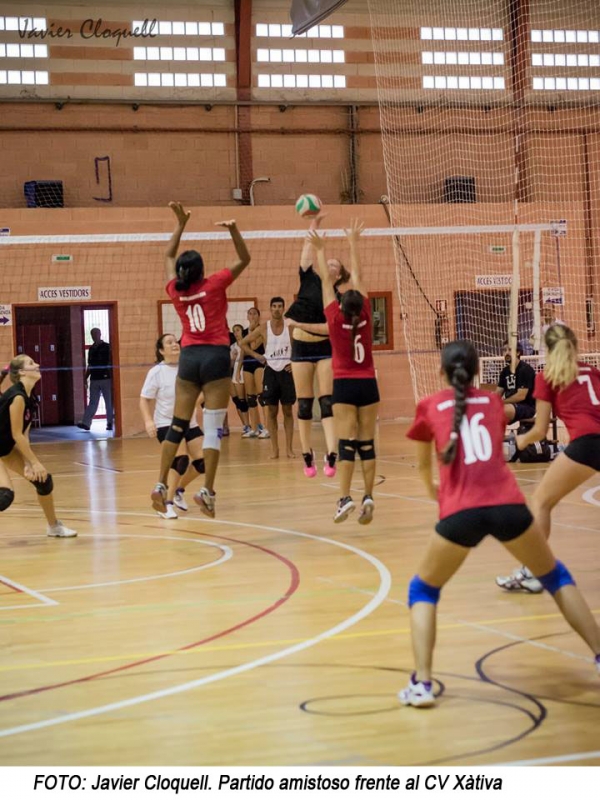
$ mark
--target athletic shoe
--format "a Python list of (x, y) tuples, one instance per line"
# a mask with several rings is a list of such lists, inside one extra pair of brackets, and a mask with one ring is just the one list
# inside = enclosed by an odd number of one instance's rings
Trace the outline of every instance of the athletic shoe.
[(226, 425), (224, 425), (222, 431), (222, 437), (226, 437), (230, 436), (230, 430), (228, 426)]
[(194, 499), (201, 509), (202, 513), (211, 518), (215, 518), (215, 503), (216, 497), (215, 493), (211, 493), (206, 487), (203, 487), (194, 495)]
[(82, 422), (80, 422), (75, 425), (80, 429), (86, 431), (90, 431), (90, 426)]
[(523, 566), (514, 570), (512, 574), (508, 576), (500, 576), (496, 577), (496, 582), (498, 586), (508, 591), (522, 591), (532, 593), (540, 593), (544, 590), (541, 582), (536, 578), (533, 575), (527, 567)]
[(173, 502), (166, 502), (166, 509), (164, 512), (158, 511), (158, 515), (164, 519), (177, 519), (178, 516), (173, 506)]
[(258, 437), (256, 432), (252, 430), (250, 426), (244, 426), (241, 439), (242, 438), (254, 438)]
[(317, 469), (314, 463), (314, 451), (311, 450), (310, 453), (304, 453), (302, 454), (305, 464), (303, 470), (306, 477), (310, 478), (314, 478), (317, 474)]
[(330, 453), (324, 456), (324, 466), (323, 470), (326, 477), (333, 478), (336, 474), (336, 467), (337, 453)]
[(425, 708), (435, 705), (435, 699), (432, 688), (432, 681), (422, 682), (417, 681), (414, 672), (407, 687), (398, 693), (398, 697), (402, 705)]
[(262, 427), (263, 428), (259, 430), (258, 434), (258, 438), (261, 439), (270, 439), (270, 433), (266, 428)]
[(47, 537), (64, 538), (70, 538), (78, 536), (76, 531), (65, 526), (61, 521), (57, 520), (55, 524), (48, 526), (47, 531)]
[(158, 482), (151, 493), (152, 507), (159, 512), (166, 512), (167, 487), (162, 483)]
[(184, 495), (184, 489), (177, 489), (174, 498), (174, 505), (178, 508), (183, 511), (188, 511), (188, 506), (185, 500)]
[(340, 498), (338, 502), (335, 515), (333, 520), (336, 524), (345, 521), (351, 512), (352, 513), (355, 509), (355, 504), (350, 496)]
[(368, 495), (364, 495), (361, 506), (361, 512), (358, 520), (359, 524), (364, 525), (370, 524), (373, 518), (374, 510), (374, 502), (372, 496)]

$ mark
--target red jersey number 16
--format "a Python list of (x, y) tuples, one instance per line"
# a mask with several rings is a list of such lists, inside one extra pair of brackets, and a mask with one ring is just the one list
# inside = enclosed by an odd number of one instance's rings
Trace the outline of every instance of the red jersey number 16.
[(460, 427), (460, 434), (465, 455), (464, 462), (467, 466), (478, 461), (487, 461), (491, 458), (492, 452), (492, 443), (490, 434), (486, 427), (480, 423), (484, 417), (484, 413), (477, 413), (469, 420), (465, 415), (462, 420)]

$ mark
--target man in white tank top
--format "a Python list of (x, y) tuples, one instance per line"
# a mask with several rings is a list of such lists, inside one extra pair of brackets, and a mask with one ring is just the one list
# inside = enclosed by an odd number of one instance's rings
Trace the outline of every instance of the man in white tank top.
[(292, 407), (296, 400), (296, 394), (291, 369), (291, 341), (287, 322), (283, 317), (285, 303), (282, 297), (273, 297), (270, 302), (271, 320), (262, 323), (242, 340), (242, 344), (250, 344), (261, 335), (265, 346), (264, 360), (266, 365), (263, 380), (263, 391), (259, 398), (259, 402), (268, 409), (270, 438), (272, 451), (272, 459), (279, 459), (278, 426), (278, 405), (281, 403), (286, 441), (287, 458), (294, 458), (293, 445), (293, 431), (294, 425)]

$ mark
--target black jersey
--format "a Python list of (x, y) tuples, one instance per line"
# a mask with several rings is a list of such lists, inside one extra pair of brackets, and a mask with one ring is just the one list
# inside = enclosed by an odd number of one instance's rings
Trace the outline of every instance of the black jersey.
[(12, 435), (10, 416), (10, 407), (17, 396), (22, 396), (25, 403), (22, 431), (24, 434), (31, 423), (37, 407), (37, 400), (33, 394), (28, 396), (26, 391), (22, 383), (18, 382), (12, 386), (0, 396), (0, 456), (8, 455), (13, 449), (15, 445), (15, 441)]
[(325, 319), (322, 292), (322, 284), (321, 279), (311, 265), (308, 269), (304, 270), (300, 267), (300, 286), (296, 300), (291, 305), (285, 313), (285, 317), (304, 323), (325, 323)]

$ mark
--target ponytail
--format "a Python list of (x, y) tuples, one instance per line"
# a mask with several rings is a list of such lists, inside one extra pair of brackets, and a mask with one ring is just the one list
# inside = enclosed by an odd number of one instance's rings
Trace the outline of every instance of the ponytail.
[(453, 372), (451, 380), (451, 384), (455, 392), (455, 400), (453, 425), (449, 440), (440, 456), (442, 463), (447, 465), (452, 463), (455, 460), (458, 449), (458, 442), (461, 423), (466, 410), (466, 395), (471, 379), (464, 365), (457, 365)]
[(554, 324), (546, 331), (545, 340), (547, 351), (546, 364), (544, 370), (544, 376), (553, 389), (562, 390), (575, 381), (578, 372), (577, 359), (577, 338), (571, 329), (564, 325)]
[(201, 255), (195, 250), (182, 252), (178, 258), (176, 264), (176, 271), (177, 279), (175, 285), (176, 290), (184, 292), (188, 291), (191, 285), (203, 279), (204, 275), (204, 264)]
[(24, 367), (25, 361), (27, 357), (25, 354), (14, 357), (8, 366), (9, 368), (9, 378), (12, 384), (17, 384), (20, 380), (20, 372)]

